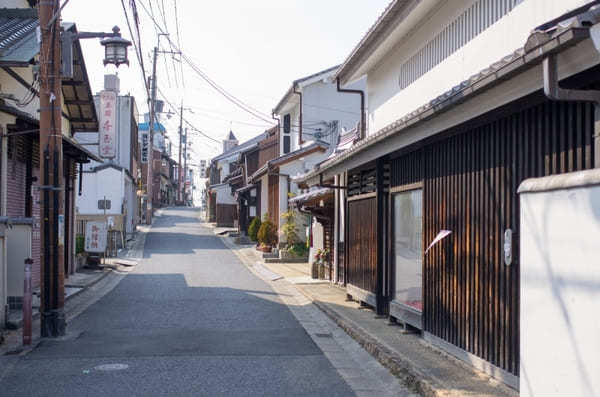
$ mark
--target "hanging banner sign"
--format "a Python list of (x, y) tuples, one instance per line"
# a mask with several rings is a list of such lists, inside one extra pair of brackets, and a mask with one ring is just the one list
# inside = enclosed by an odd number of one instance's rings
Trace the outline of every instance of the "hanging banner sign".
[(437, 243), (452, 233), (451, 231), (447, 230), (441, 230), (428, 247), (425, 252), (425, 254)]
[(149, 135), (148, 132), (142, 132), (141, 137), (141, 161), (143, 164), (147, 164), (148, 162), (149, 138), (148, 140)]
[(115, 92), (111, 91), (100, 91), (100, 107), (99, 144), (99, 153), (101, 158), (112, 158), (116, 157), (116, 106), (117, 96)]

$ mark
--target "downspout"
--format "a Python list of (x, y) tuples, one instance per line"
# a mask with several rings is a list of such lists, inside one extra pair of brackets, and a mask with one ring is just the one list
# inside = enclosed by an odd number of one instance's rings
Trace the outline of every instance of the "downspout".
[(293, 93), (298, 95), (299, 97), (299, 145), (300, 147), (303, 143), (302, 134), (303, 136), (303, 104), (302, 93), (298, 91), (297, 90), (297, 84), (293, 84)]
[(339, 77), (336, 78), (337, 90), (338, 92), (356, 94), (360, 95), (361, 104), (360, 106), (361, 110), (360, 133), (360, 139), (364, 139), (366, 136), (366, 129), (365, 106), (365, 96), (364, 91), (360, 90), (352, 89), (343, 89), (340, 85), (340, 81)]
[(551, 100), (560, 101), (579, 101), (592, 102), (594, 105), (594, 168), (600, 168), (600, 91), (596, 90), (587, 90), (565, 89), (561, 88), (558, 81), (556, 54), (551, 54), (543, 60), (543, 68), (544, 90), (545, 95)]

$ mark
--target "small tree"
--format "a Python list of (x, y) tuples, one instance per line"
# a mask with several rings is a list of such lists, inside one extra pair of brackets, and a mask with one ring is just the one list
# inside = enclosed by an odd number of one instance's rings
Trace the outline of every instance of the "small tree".
[(268, 246), (273, 246), (276, 244), (277, 238), (274, 226), (271, 221), (267, 219), (261, 225), (257, 234), (258, 240), (261, 245)]
[(248, 231), (249, 238), (253, 241), (258, 241), (258, 233), (261, 226), (261, 222), (260, 218), (257, 216), (252, 219), (252, 220), (249, 226)]
[(294, 246), (300, 240), (297, 231), (296, 217), (297, 213), (293, 208), (289, 208), (287, 211), (281, 214), (281, 217), (285, 222), (282, 227), (282, 231), (286, 238), (287, 246), (290, 247)]

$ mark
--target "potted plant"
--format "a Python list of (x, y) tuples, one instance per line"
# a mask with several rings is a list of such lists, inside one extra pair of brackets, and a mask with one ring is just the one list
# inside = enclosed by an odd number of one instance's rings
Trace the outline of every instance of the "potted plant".
[(321, 265), (322, 255), (323, 250), (321, 249), (317, 249), (316, 253), (315, 251), (314, 259), (313, 263), (311, 267), (311, 276), (314, 280), (319, 278), (319, 270)]
[(261, 221), (259, 217), (257, 216), (252, 219), (252, 220), (248, 228), (248, 235), (251, 241), (256, 242), (258, 241), (258, 233), (261, 225)]
[(264, 252), (271, 252), (272, 248), (277, 242), (277, 238), (275, 228), (273, 224), (270, 220), (266, 219), (262, 222), (257, 234), (257, 238), (259, 243), (258, 250)]

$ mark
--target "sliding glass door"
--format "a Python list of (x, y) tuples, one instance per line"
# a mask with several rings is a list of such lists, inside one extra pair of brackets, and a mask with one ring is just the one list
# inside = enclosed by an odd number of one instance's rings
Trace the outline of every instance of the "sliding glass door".
[[(392, 197), (393, 203), (394, 266), (395, 282), (393, 305), (401, 312), (410, 311), (413, 315), (406, 318), (402, 314), (398, 316), (410, 323), (415, 322), (408, 320), (423, 311), (422, 271), (422, 189), (414, 189), (395, 193)], [(420, 328), (420, 318), (417, 324), (411, 324)]]

